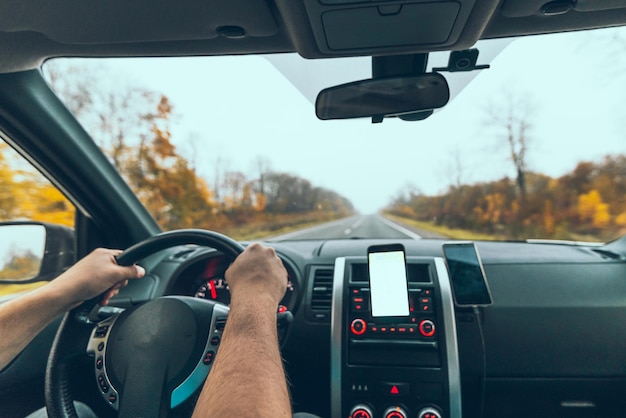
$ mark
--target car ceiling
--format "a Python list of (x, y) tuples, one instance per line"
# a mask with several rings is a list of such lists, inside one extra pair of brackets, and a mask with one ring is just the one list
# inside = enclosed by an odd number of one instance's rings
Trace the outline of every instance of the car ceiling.
[(558, 0), (547, 3), (541, 0), (408, 0), (402, 1), (330, 0), (176, 0), (108, 0), (104, 1), (66, 0), (47, 1), (37, 0), (3, 0), (0, 16), (0, 72), (12, 72), (38, 67), (47, 58), (59, 56), (164, 56), (248, 54), (287, 52), (296, 52), (307, 58), (317, 58), (404, 54), (443, 50), (459, 50), (471, 47), (477, 40), (522, 35), (622, 25), (626, 24), (626, 0)]

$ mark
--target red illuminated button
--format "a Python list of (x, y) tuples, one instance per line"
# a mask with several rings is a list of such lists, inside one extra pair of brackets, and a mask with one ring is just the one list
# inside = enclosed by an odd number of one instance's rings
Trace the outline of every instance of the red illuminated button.
[(441, 418), (442, 416), (440, 412), (436, 409), (429, 407), (428, 407), (419, 411), (417, 417), (420, 418)]
[(351, 332), (355, 335), (361, 335), (365, 333), (367, 329), (367, 325), (363, 319), (357, 318), (352, 321), (351, 326)]
[(398, 406), (394, 406), (396, 407), (391, 407), (386, 410), (383, 415), (383, 417), (388, 418), (407, 418), (407, 415), (403, 408), (402, 408)]
[(350, 418), (372, 418), (373, 414), (371, 410), (368, 406), (364, 405), (355, 405), (350, 412)]
[(419, 330), (421, 334), (425, 337), (430, 337), (434, 336), (435, 332), (435, 324), (430, 320), (422, 320), (419, 325)]
[(410, 389), (409, 382), (380, 382), (380, 393), (386, 395), (390, 395), (395, 397), (402, 396), (408, 396)]
[(208, 365), (210, 365), (212, 362), (215, 356), (215, 352), (213, 351), (208, 351), (205, 355), (203, 359), (203, 364)]

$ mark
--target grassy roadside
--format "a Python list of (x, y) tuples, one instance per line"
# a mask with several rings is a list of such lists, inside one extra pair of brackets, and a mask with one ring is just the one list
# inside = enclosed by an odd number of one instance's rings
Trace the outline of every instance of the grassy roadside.
[(229, 229), (226, 234), (236, 240), (243, 241), (261, 240), (265, 238), (281, 235), (318, 225), (328, 221), (322, 220), (320, 221), (312, 222), (294, 223), (293, 225), (287, 226), (277, 229), (270, 229), (259, 227), (241, 226), (243, 227)]
[(502, 236), (478, 233), (468, 230), (453, 228), (437, 225), (432, 222), (419, 221), (412, 219), (389, 214), (384, 214), (384, 216), (394, 221), (419, 229), (442, 235), (447, 238), (454, 239), (477, 240), (495, 240), (506, 239)]

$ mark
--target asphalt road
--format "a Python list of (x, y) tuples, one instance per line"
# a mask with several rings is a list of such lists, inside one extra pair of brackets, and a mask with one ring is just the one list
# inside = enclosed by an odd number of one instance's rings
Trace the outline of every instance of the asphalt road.
[(375, 238), (404, 239), (408, 238), (417, 239), (428, 236), (425, 231), (410, 230), (406, 227), (402, 226), (379, 215), (357, 215), (351, 217), (282, 235), (271, 238), (271, 241), (307, 239), (335, 239), (358, 238)]

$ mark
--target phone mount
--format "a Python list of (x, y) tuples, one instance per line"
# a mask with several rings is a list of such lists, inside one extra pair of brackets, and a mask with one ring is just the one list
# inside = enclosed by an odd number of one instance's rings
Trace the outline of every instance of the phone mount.
[(433, 71), (438, 72), (469, 72), (471, 71), (491, 68), (489, 64), (481, 65), (476, 65), (479, 53), (479, 49), (473, 48), (471, 49), (456, 51), (451, 51), (447, 67), (437, 67), (433, 68)]

